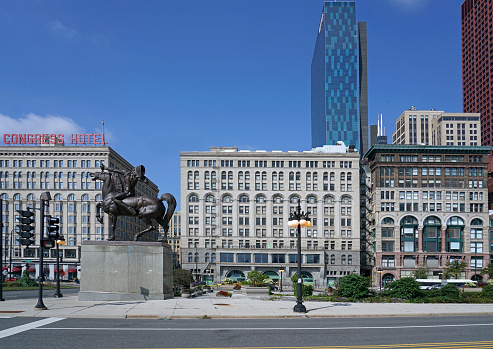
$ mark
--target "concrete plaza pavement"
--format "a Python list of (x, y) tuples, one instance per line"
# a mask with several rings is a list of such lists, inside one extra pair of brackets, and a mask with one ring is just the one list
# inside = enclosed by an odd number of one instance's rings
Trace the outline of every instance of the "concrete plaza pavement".
[(33, 310), (38, 300), (33, 298), (0, 302), (0, 316), (51, 317), (76, 318), (130, 318), (161, 319), (202, 318), (206, 315), (212, 318), (285, 318), (308, 317), (369, 317), (392, 316), (434, 316), (457, 315), (493, 315), (493, 304), (422, 304), (400, 303), (357, 303), (304, 301), (308, 313), (294, 313), (293, 308), (296, 302), (294, 297), (286, 297), (282, 300), (269, 300), (270, 297), (254, 297), (236, 293), (231, 297), (217, 297), (214, 291), (195, 298), (175, 298), (167, 300), (133, 301), (79, 301), (76, 295), (65, 296), (61, 298), (45, 297), (43, 301), (48, 310)]

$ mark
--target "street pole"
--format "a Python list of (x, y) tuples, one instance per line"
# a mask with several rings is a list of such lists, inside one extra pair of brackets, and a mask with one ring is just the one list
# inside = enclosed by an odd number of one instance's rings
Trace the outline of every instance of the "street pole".
[(59, 242), (57, 239), (56, 244), (56, 262), (57, 278), (57, 282), (56, 291), (54, 295), (54, 297), (59, 298), (63, 297), (63, 295), (60, 291), (60, 270), (59, 259), (60, 261), (59, 254)]
[(13, 236), (14, 230), (13, 228), (10, 232), (9, 247), (9, 278), (11, 281), (12, 277), (12, 262), (13, 244)]
[(296, 209), (290, 216), (289, 219), (288, 226), (292, 228), (297, 227), (297, 254), (298, 258), (297, 263), (297, 274), (298, 278), (297, 283), (297, 303), (294, 308), (294, 312), (302, 312), (306, 313), (306, 308), (302, 302), (302, 276), (301, 265), (302, 261), (301, 246), (301, 227), (308, 227), (312, 225), (308, 217), (308, 215), (301, 211), (301, 207), (299, 203)]
[(40, 203), (41, 202), (40, 212), (39, 247), (39, 278), (38, 282), (39, 286), (38, 291), (38, 301), (34, 309), (35, 310), (46, 310), (47, 308), (43, 302), (42, 296), (44, 275), (44, 266), (43, 268), (44, 260), (44, 256), (43, 245), (44, 235), (45, 205), (47, 206), (51, 197), (50, 192), (44, 192), (41, 195)]
[(4, 278), (3, 267), (3, 258), (2, 258), (4, 253), (3, 246), (3, 201), (0, 197), (0, 249), (1, 253), (0, 258), (0, 273), (1, 271), (0, 278), (0, 301), (6, 301), (3, 297), (3, 282)]

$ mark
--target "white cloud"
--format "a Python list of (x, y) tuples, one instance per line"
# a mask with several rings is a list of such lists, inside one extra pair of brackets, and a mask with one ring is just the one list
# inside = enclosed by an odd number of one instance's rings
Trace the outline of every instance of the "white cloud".
[(68, 134), (85, 133), (83, 128), (71, 119), (67, 117), (53, 115), (41, 116), (31, 113), (24, 117), (16, 119), (0, 113), (0, 134), (40, 134), (44, 133), (51, 134)]
[(64, 25), (59, 21), (51, 21), (48, 23), (48, 27), (50, 31), (51, 32), (57, 36), (62, 37), (66, 39), (73, 39), (78, 36), (78, 34), (76, 30), (68, 27)]

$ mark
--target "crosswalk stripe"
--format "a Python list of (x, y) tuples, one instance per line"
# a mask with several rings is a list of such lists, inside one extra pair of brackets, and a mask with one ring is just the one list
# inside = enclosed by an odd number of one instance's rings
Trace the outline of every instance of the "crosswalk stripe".
[(48, 318), (40, 320), (26, 324), (14, 327), (0, 331), (0, 338), (4, 338), (10, 336), (26, 331), (33, 329), (53, 323), (65, 319), (63, 318), (58, 318), (52, 317), (54, 318)]

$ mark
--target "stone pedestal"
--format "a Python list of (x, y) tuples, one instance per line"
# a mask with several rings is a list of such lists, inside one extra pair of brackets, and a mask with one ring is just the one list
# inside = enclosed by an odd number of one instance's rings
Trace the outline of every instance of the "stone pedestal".
[(160, 300), (173, 297), (172, 277), (172, 251), (169, 245), (164, 242), (105, 241), (83, 241), (81, 252), (81, 288), (79, 295), (79, 301)]

